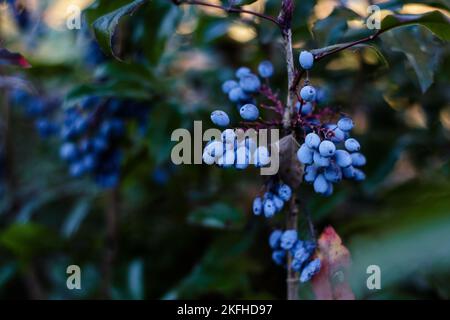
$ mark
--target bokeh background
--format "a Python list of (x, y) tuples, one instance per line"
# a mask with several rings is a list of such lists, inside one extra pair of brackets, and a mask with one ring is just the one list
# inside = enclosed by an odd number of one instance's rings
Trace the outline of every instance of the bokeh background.
[[(283, 98), (286, 93), (286, 73), (278, 30), (268, 23), (247, 15), (227, 15), (217, 10), (187, 6), (177, 7), (164, 0), (152, 0), (132, 16), (122, 20), (114, 40), (115, 49), (124, 61), (120, 62), (103, 54), (95, 43), (90, 26), (95, 19), (129, 2), (122, 0), (24, 0), (15, 12), (3, 0), (1, 6), (1, 45), (24, 55), (34, 67), (26, 70), (1, 66), (1, 76), (14, 77), (32, 87), (34, 97), (54, 106), (45, 116), (56, 125), (61, 122), (65, 108), (88, 95), (123, 100), (145, 106), (148, 111), (137, 121), (127, 121), (127, 133), (117, 147), (122, 151), (120, 184), (114, 189), (101, 188), (89, 177), (74, 179), (59, 156), (60, 135), (44, 135), (36, 129), (38, 119), (12, 101), (16, 84), (2, 85), (0, 132), (0, 299), (55, 299), (110, 298), (116, 299), (285, 298), (285, 270), (274, 265), (267, 239), (272, 228), (283, 225), (283, 216), (269, 221), (251, 215), (251, 202), (263, 184), (257, 170), (235, 171), (200, 165), (174, 166), (170, 160), (172, 130), (179, 128), (192, 129), (194, 120), (203, 120), (204, 129), (211, 126), (208, 113), (220, 107), (229, 112), (235, 122), (239, 115), (220, 90), (221, 83), (230, 78), (237, 67), (244, 65), (255, 69), (262, 60), (271, 60), (275, 66), (275, 75), (271, 82)], [(332, 224), (352, 254), (351, 284), (358, 299), (448, 299), (450, 295), (450, 127), (449, 46), (423, 27), (410, 26), (387, 33), (371, 47), (349, 50), (320, 61), (311, 73), (311, 81), (329, 91), (329, 104), (351, 115), (356, 123), (355, 133), (368, 160), (364, 183), (343, 182), (328, 199), (315, 194), (310, 185), (302, 185), (299, 191), (300, 202), (310, 210), (317, 231)], [(295, 50), (317, 48), (356, 37), (361, 29), (360, 15), (365, 17), (368, 1), (297, 0), (293, 24)], [(448, 16), (448, 1), (406, 1), (376, 1), (384, 12), (417, 13), (439, 10)], [(84, 9), (81, 30), (68, 30), (65, 24), (68, 4), (76, 4)], [(382, 272), (382, 290), (370, 291), (366, 288), (366, 267), (371, 264), (380, 265)], [(73, 263), (82, 268), (82, 290), (68, 290), (66, 268)], [(259, 0), (248, 6), (253, 10), (277, 16), (279, 0)], [(301, 285), (301, 299), (314, 299), (310, 285)], [(300, 215), (300, 231), (306, 232), (306, 221)]]

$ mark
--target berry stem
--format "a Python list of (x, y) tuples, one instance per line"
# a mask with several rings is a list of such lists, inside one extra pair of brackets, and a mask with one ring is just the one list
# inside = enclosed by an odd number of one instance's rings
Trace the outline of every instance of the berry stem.
[(252, 15), (266, 20), (271, 22), (275, 24), (280, 28), (281, 28), (281, 26), (279, 22), (273, 17), (260, 13), (236, 7), (231, 6), (227, 7), (219, 5), (213, 4), (199, 0), (172, 0), (173, 3), (178, 6), (181, 5), (193, 5), (204, 6), (219, 9), (225, 11), (229, 13), (244, 13)]

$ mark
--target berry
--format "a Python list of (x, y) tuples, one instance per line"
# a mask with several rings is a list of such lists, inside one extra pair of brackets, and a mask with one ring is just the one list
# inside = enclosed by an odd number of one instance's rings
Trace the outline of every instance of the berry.
[(349, 166), (352, 165), (352, 158), (350, 154), (347, 151), (343, 150), (337, 150), (335, 153), (335, 157), (336, 163), (337, 165), (344, 168)]
[(281, 248), (286, 249), (284, 250), (289, 250), (293, 247), (297, 240), (298, 236), (297, 231), (293, 230), (286, 230), (283, 234), (281, 238), (281, 245), (280, 243)]
[(321, 141), (319, 136), (315, 133), (309, 133), (305, 138), (305, 142), (307, 146), (311, 149), (317, 149), (319, 146)]
[(300, 95), (302, 99), (308, 102), (310, 102), (314, 100), (316, 92), (313, 86), (307, 85), (302, 88), (300, 92)]
[(292, 195), (292, 189), (286, 184), (282, 184), (280, 185), (279, 186), (277, 192), (280, 198), (284, 201), (289, 201)]
[(354, 125), (352, 119), (348, 118), (349, 117), (344, 117), (339, 120), (337, 124), (339, 128), (340, 129), (347, 132), (352, 130), (352, 129)]
[(275, 230), (270, 234), (269, 239), (269, 244), (272, 249), (275, 249), (279, 248), (280, 243), (283, 232), (280, 230)]
[(331, 141), (325, 140), (321, 142), (319, 146), (319, 152), (321, 156), (326, 157), (330, 157), (334, 155), (336, 150), (336, 148), (334, 144)]
[(246, 92), (252, 93), (257, 91), (260, 89), (261, 83), (259, 79), (256, 75), (250, 74), (246, 74), (240, 78), (240, 82), (239, 83), (241, 88)]
[(228, 96), (230, 100), (230, 101), (235, 102), (243, 101), (249, 99), (249, 98), (245, 92), (243, 91), (241, 87), (235, 87), (229, 91)]
[(300, 277), (300, 282), (304, 283), (310, 280), (313, 276), (319, 272), (321, 267), (321, 263), (320, 259), (317, 258), (312, 261), (308, 263), (302, 271)]
[(350, 152), (358, 152), (360, 150), (360, 146), (359, 142), (355, 139), (354, 138), (350, 138), (345, 141), (345, 148)]
[(327, 192), (328, 188), (328, 183), (323, 174), (319, 174), (316, 178), (313, 184), (315, 192), (320, 194), (324, 194)]
[(346, 138), (346, 132), (343, 131), (336, 126), (337, 127), (332, 130), (333, 134), (332, 138), (331, 136), (331, 141), (335, 143), (338, 143), (344, 141)]
[(315, 151), (314, 150), (313, 157), (314, 165), (316, 165), (318, 167), (328, 167), (330, 164), (330, 158), (321, 156), (319, 152)]
[(300, 162), (304, 164), (312, 164), (313, 162), (313, 150), (310, 149), (306, 144), (302, 144), (298, 151), (297, 152), (297, 157)]
[(250, 162), (250, 151), (245, 147), (238, 147), (236, 151), (236, 159), (235, 168), (241, 170), (243, 170), (247, 168)]
[(354, 172), (354, 176), (353, 176), (356, 181), (361, 181), (365, 180), (366, 176), (365, 176), (364, 172), (359, 169), (356, 169), (355, 167)]
[(229, 117), (226, 112), (219, 110), (217, 110), (212, 112), (210, 117), (212, 122), (216, 125), (220, 127), (225, 127), (229, 125), (230, 121)]
[(222, 141), (228, 145), (230, 145), (234, 146), (235, 138), (236, 140), (236, 135), (233, 129), (227, 129), (222, 132), (221, 137)]
[(249, 121), (256, 121), (259, 116), (259, 111), (257, 107), (255, 105), (251, 104), (244, 104), (240, 109), (240, 115), (244, 120)]
[(324, 172), (324, 175), (325, 179), (329, 181), (329, 182), (336, 183), (342, 180), (342, 172), (339, 166), (331, 164), (331, 165), (326, 168)]
[(352, 161), (352, 165), (357, 167), (364, 166), (366, 163), (366, 159), (364, 155), (360, 153), (352, 153), (351, 155)]
[(319, 168), (314, 165), (307, 165), (305, 169), (304, 180), (309, 183), (313, 183), (317, 176), (318, 169)]
[(274, 195), (272, 199), (274, 204), (276, 208), (276, 211), (279, 212), (283, 209), (284, 203), (284, 201), (279, 197), (275, 195)]
[(348, 166), (342, 170), (344, 178), (349, 179), (353, 179), (355, 175), (355, 168), (352, 166)]
[(210, 165), (214, 164), (216, 159), (205, 150), (203, 153), (202, 158), (204, 163), (208, 165)]
[(297, 102), (296, 105), (296, 111), (299, 112), (301, 111), (301, 114), (306, 116), (307, 115), (311, 114), (313, 110), (313, 106), (311, 102), (307, 102), (303, 104), (302, 104), (299, 102)]
[(270, 218), (273, 217), (276, 211), (276, 208), (274, 202), (270, 199), (266, 199), (264, 202), (263, 207), (264, 205), (264, 214), (266, 218)]
[(226, 80), (222, 85), (222, 91), (226, 94), (227, 94), (233, 89), (238, 87), (239, 85), (236, 81), (232, 80)]
[(307, 51), (302, 51), (299, 56), (299, 60), (300, 64), (303, 69), (307, 70), (311, 69), (314, 63), (314, 58), (313, 54)]
[(253, 204), (253, 213), (258, 216), (262, 213), (263, 209), (262, 199), (259, 197), (258, 197), (254, 199)]
[(264, 146), (259, 146), (255, 151), (253, 157), (255, 166), (260, 167), (268, 165), (270, 162), (270, 157), (268, 149)]
[(64, 160), (68, 161), (72, 161), (76, 159), (78, 154), (77, 148), (75, 144), (71, 143), (65, 143), (61, 146), (60, 151), (60, 157)]
[(236, 74), (235, 74), (237, 78), (242, 78), (244, 75), (251, 74), (251, 70), (249, 68), (245, 67), (240, 67), (236, 72)]
[(259, 64), (258, 69), (259, 75), (264, 78), (268, 78), (272, 76), (274, 71), (274, 68), (271, 62), (269, 61), (264, 61)]
[(286, 252), (282, 250), (277, 250), (272, 253), (272, 258), (274, 262), (278, 265), (280, 265), (284, 264), (286, 256)]

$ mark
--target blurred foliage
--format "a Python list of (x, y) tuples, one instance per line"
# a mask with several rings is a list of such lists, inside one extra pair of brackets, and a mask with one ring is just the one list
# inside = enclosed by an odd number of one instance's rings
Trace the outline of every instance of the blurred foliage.
[[(270, 59), (276, 67), (273, 85), (286, 95), (286, 75), (279, 31), (267, 21), (193, 6), (175, 6), (169, 1), (118, 1), (96, 0), (84, 12), (83, 29), (70, 31), (51, 14), (57, 1), (40, 1), (29, 9), (35, 19), (27, 31), (19, 31), (8, 10), (1, 10), (2, 44), (13, 52), (21, 52), (34, 67), (28, 70), (2, 66), (2, 77), (12, 77), (24, 81), (42, 96), (54, 96), (61, 99), (61, 110), (89, 95), (130, 98), (147, 104), (151, 110), (145, 135), (140, 137), (130, 125), (118, 199), (117, 250), (113, 260), (110, 297), (119, 299), (184, 298), (285, 298), (285, 273), (271, 262), (267, 238), (271, 228), (284, 225), (279, 217), (268, 223), (251, 215), (251, 201), (263, 183), (254, 170), (238, 172), (197, 165), (174, 166), (170, 161), (171, 133), (176, 128), (192, 129), (194, 120), (204, 120), (203, 127), (209, 126), (209, 113), (219, 105), (229, 110), (234, 122), (238, 115), (229, 105), (220, 88), (221, 83), (232, 75), (234, 68), (243, 65), (255, 68), (261, 60)], [(450, 202), (450, 158), (449, 49), (448, 1), (393, 1), (380, 1), (380, 6), (392, 16), (384, 24), (403, 24), (402, 19), (391, 14), (421, 13), (422, 25), (408, 25), (388, 31), (375, 41), (322, 59), (310, 74), (311, 80), (330, 91), (330, 105), (353, 116), (356, 122), (355, 130), (368, 160), (367, 181), (359, 185), (343, 182), (329, 199), (314, 195), (309, 186), (301, 185), (299, 192), (301, 204), (310, 210), (318, 231), (330, 224), (334, 227), (353, 256), (352, 283), (357, 298), (448, 299), (450, 294)], [(7, 99), (2, 99), (0, 215), (0, 297), (68, 299), (104, 297), (104, 257), (109, 253), (107, 221), (112, 191), (99, 190), (89, 179), (71, 179), (58, 155), (58, 138), (39, 139), (31, 121), (20, 110), (8, 107)], [(304, 48), (326, 51), (325, 46), (335, 46), (368, 35), (367, 29), (348, 20), (361, 19), (366, 1), (346, 1), (302, 0), (297, 2), (293, 25), (295, 54)], [(100, 65), (92, 63), (91, 39), (95, 32), (105, 47), (110, 47), (122, 61), (108, 57)], [(366, 290), (366, 267), (372, 263), (382, 268), (382, 291)], [(82, 290), (68, 290), (65, 285), (67, 267), (75, 263), (82, 268)], [(263, 0), (252, 3), (250, 8), (277, 17), (281, 1)], [(307, 285), (301, 287), (301, 298), (313, 298)], [(306, 221), (301, 215), (300, 228), (306, 230)], [(2, 97), (6, 97), (10, 91), (2, 86)], [(99, 76), (106, 81), (94, 82)]]

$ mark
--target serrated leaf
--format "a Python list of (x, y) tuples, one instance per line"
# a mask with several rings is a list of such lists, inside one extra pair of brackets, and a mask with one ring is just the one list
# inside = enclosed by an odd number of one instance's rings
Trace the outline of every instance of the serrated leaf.
[(106, 52), (110, 52), (116, 59), (120, 60), (117, 54), (114, 50), (113, 39), (119, 23), (122, 18), (133, 15), (140, 7), (149, 0), (135, 0), (127, 5), (121, 7), (114, 11), (99, 18), (94, 21), (93, 26), (95, 35), (102, 49)]
[(279, 153), (279, 165), (280, 163), (279, 172), (280, 176), (283, 181), (293, 188), (297, 188), (302, 181), (303, 177), (303, 170), (302, 166), (298, 160), (296, 154), (299, 147), (297, 142), (292, 135), (284, 136), (278, 143)]
[(23, 68), (29, 68), (32, 66), (31, 65), (21, 54), (17, 53), (10, 52), (10, 51), (4, 48), (0, 48), (0, 65), (8, 65), (17, 66)]
[(348, 273), (351, 262), (350, 258), (350, 254), (347, 248), (342, 244), (342, 240), (332, 226), (328, 226), (322, 233), (318, 240), (318, 251), (317, 255), (321, 261), (321, 270), (312, 280), (312, 287), (317, 299), (320, 300), (354, 300), (355, 298), (349, 283), (349, 275)]
[(432, 32), (441, 39), (446, 41), (450, 41), (450, 19), (442, 13), (438, 11), (433, 11), (428, 13), (413, 15), (403, 15), (397, 14), (389, 15), (384, 18), (381, 23), (381, 28), (383, 32), (391, 29), (405, 26), (410, 25), (416, 25), (418, 24), (424, 26)]

